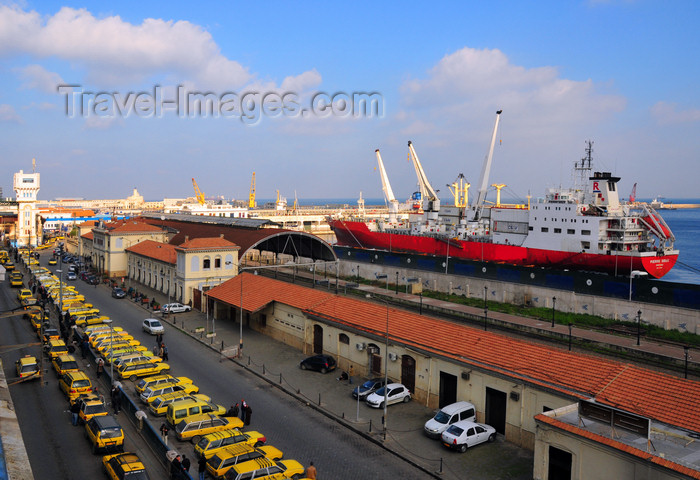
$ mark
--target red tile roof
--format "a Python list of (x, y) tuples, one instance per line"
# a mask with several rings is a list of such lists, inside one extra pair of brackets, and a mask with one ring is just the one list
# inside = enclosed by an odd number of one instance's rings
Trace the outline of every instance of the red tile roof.
[(234, 243), (222, 237), (213, 237), (209, 238), (195, 238), (182, 243), (177, 247), (182, 249), (193, 250), (223, 249), (227, 248), (236, 250), (240, 248)]
[(105, 223), (104, 228), (109, 231), (110, 234), (119, 233), (141, 233), (162, 232), (161, 228), (151, 225), (147, 223), (133, 220), (119, 220), (113, 222)]
[(175, 265), (176, 261), (176, 255), (175, 246), (169, 244), (148, 240), (143, 241), (131, 246), (124, 250), (150, 258)]
[(612, 439), (560, 421), (547, 415), (541, 414), (535, 416), (536, 420), (550, 425), (568, 432), (594, 441), (643, 459), (695, 479), (700, 479), (700, 471), (696, 470), (642, 450)]
[[(700, 382), (686, 380), (632, 365), (518, 340), (498, 334), (389, 307), (389, 334), (393, 341), (479, 368), (562, 393), (568, 397), (590, 399), (665, 423), (700, 432)], [(243, 280), (243, 309), (254, 312), (275, 301), (299, 308), (307, 314), (383, 338), (386, 329), (387, 309), (385, 305), (336, 295), (322, 290), (303, 287), (248, 273), (244, 273), (209, 291), (210, 297), (236, 306), (240, 304), (240, 284)]]
[(92, 240), (94, 239), (94, 235), (93, 235), (92, 231), (86, 233), (82, 235), (81, 236), (81, 237), (87, 239)]

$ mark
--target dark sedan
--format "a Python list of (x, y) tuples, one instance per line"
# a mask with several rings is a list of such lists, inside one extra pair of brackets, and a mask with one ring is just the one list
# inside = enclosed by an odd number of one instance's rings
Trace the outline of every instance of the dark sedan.
[(120, 288), (119, 287), (115, 287), (112, 291), (112, 297), (119, 299), (127, 297), (126, 296), (126, 292)]
[(326, 373), (335, 369), (336, 367), (336, 362), (333, 357), (329, 355), (321, 354), (322, 355), (317, 355), (307, 358), (300, 363), (300, 368), (303, 370), (312, 370), (319, 371), (322, 373)]
[(365, 400), (368, 395), (374, 392), (380, 388), (384, 386), (385, 382), (384, 378), (375, 378), (365, 382), (361, 385), (357, 387), (353, 390), (352, 394), (354, 398), (358, 398), (358, 391), (359, 393), (360, 400)]

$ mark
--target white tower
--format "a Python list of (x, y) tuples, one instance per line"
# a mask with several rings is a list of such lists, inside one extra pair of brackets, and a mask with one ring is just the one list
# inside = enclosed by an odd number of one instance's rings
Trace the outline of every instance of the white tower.
[(36, 209), (37, 195), (40, 188), (40, 174), (33, 171), (32, 173), (25, 173), (21, 170), (14, 174), (14, 180), (13, 184), (18, 204), (18, 219), (15, 231), (17, 236), (16, 241), (17, 246), (28, 245), (34, 246), (38, 245), (36, 218), (37, 213)]

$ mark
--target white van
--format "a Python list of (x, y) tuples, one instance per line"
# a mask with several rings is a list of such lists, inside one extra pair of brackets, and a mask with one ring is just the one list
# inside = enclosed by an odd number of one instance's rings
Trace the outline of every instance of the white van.
[(436, 415), (425, 423), (424, 430), (425, 434), (429, 437), (439, 439), (441, 435), (448, 427), (457, 422), (466, 420), (476, 422), (476, 411), (475, 407), (472, 403), (465, 401), (461, 401), (445, 406), (439, 410)]

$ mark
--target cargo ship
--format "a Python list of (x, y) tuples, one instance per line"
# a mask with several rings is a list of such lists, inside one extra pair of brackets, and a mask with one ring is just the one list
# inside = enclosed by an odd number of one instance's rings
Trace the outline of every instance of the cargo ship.
[[(498, 123), (499, 111), (481, 177), (479, 191), (471, 205), (460, 205), (456, 196), (455, 206), (441, 206), (436, 194), (427, 181), (413, 146), (409, 141), (409, 155), (414, 160), (421, 190), (422, 212), (409, 215), (406, 221), (397, 219), (394, 199), (388, 197), (390, 217), (386, 220), (365, 221), (353, 218), (328, 218), (328, 222), (335, 233), (338, 245), (357, 248), (416, 253), (449, 258), (454, 257), (487, 262), (497, 262), (515, 265), (600, 272), (616, 275), (649, 275), (660, 279), (674, 266), (679, 253), (673, 246), (675, 239), (670, 229), (659, 213), (648, 203), (620, 201), (617, 189), (618, 178), (609, 172), (592, 172), (592, 142), (587, 142), (586, 156), (573, 164), (578, 182), (571, 188), (549, 188), (543, 198), (525, 205), (490, 204), (485, 203), (486, 190)], [(377, 151), (385, 194), (391, 192), (380, 157)]]

